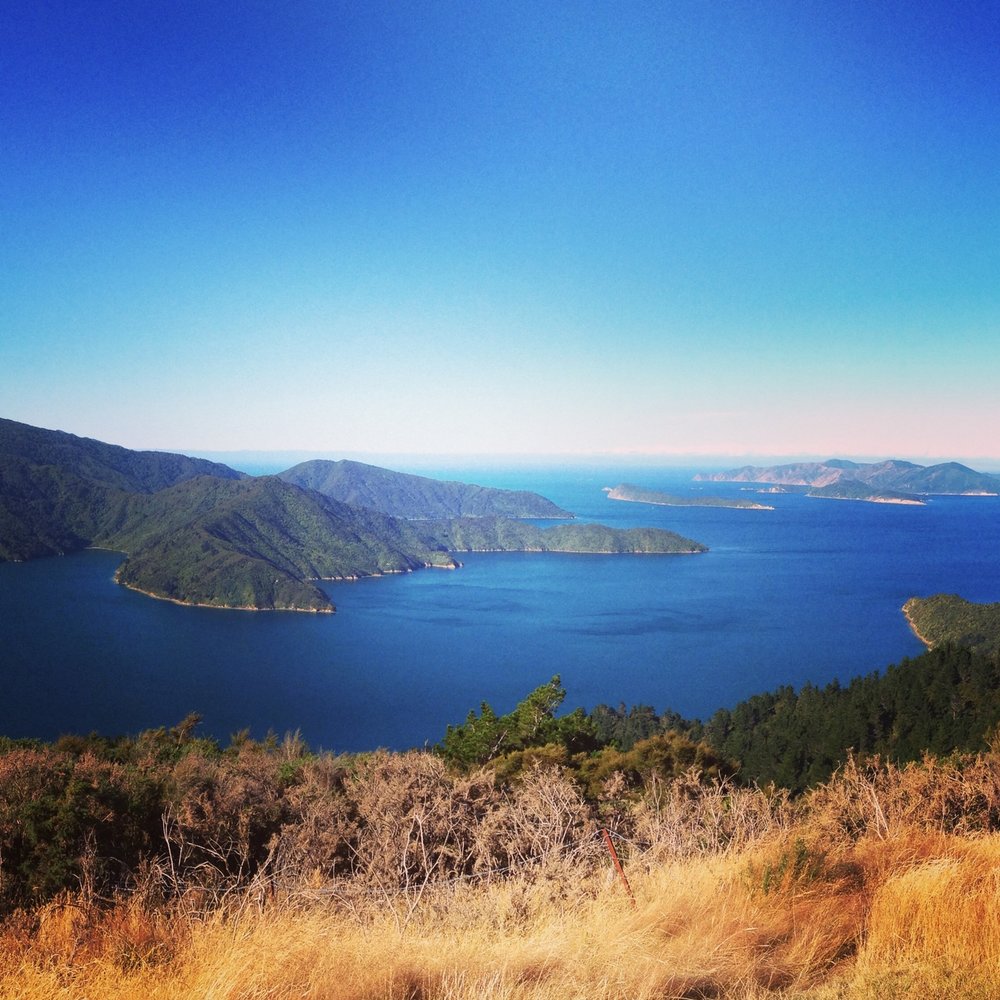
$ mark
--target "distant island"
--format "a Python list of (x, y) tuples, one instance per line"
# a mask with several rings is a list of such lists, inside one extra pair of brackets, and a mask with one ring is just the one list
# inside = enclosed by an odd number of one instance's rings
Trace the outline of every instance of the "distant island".
[(903, 605), (903, 612), (917, 637), (932, 650), (947, 644), (962, 647), (967, 647), (977, 653), (988, 655), (1000, 654), (1000, 603), (973, 603), (953, 594), (938, 594), (926, 598), (912, 597)]
[[(186, 604), (233, 609), (332, 612), (335, 606), (314, 581), (348, 579), (434, 567), (453, 569), (460, 565), (452, 553), (478, 550), (601, 553), (681, 553), (706, 551), (701, 544), (661, 529), (618, 530), (599, 525), (565, 524), (543, 529), (522, 519), (573, 517), (538, 494), (435, 481), (356, 463), (306, 463), (278, 476), (251, 477), (223, 465), (168, 453), (134, 451), (86, 438), (0, 419), (0, 561), (17, 561), (97, 547), (121, 551), (127, 556), (117, 571), (117, 582), (150, 596)], [(330, 494), (341, 491), (366, 501), (366, 505), (347, 503)]]
[[(1000, 477), (975, 471), (957, 462), (926, 466), (899, 460), (891, 460), (875, 463), (860, 463), (842, 459), (833, 459), (823, 462), (801, 462), (768, 467), (747, 466), (723, 472), (697, 474), (694, 481), (742, 482), (780, 486), (804, 486), (817, 488), (808, 495), (831, 498), (901, 503), (920, 502), (913, 495), (1000, 495)], [(838, 485), (842, 492), (832, 491), (827, 488)]]
[(603, 488), (609, 499), (630, 502), (667, 506), (691, 506), (733, 508), (763, 510), (774, 510), (772, 506), (762, 504), (741, 498), (728, 498), (712, 496), (698, 496), (680, 497), (628, 483), (623, 483), (613, 487)]

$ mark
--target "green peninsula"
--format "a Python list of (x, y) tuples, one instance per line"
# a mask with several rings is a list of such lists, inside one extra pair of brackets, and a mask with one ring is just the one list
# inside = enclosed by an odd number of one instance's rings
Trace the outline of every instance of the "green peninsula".
[(699, 496), (681, 497), (627, 483), (623, 483), (611, 488), (605, 488), (608, 498), (614, 500), (666, 506), (694, 506), (765, 510), (773, 510), (773, 507), (742, 498), (728, 498), (712, 496)]
[(973, 603), (953, 594), (938, 594), (926, 598), (912, 597), (904, 604), (903, 611), (916, 636), (932, 650), (947, 644), (968, 648), (977, 653), (991, 656), (1000, 653), (1000, 603)]
[(617, 529), (598, 524), (572, 524), (551, 526), (543, 529), (534, 525), (508, 519), (470, 519), (466, 518), (434, 523), (426, 540), (436, 540), (450, 552), (522, 551), (603, 554), (690, 554), (708, 551), (706, 546), (670, 531), (653, 528)]
[[(457, 568), (456, 551), (516, 551), (619, 553), (668, 553), (705, 551), (698, 543), (659, 529), (616, 530), (599, 525), (562, 524), (543, 529), (525, 520), (486, 514), (495, 508), (518, 511), (518, 517), (572, 517), (538, 495), (445, 483), (440, 485), (369, 466), (346, 471), (369, 479), (369, 502), (406, 509), (409, 516), (395, 516), (373, 507), (351, 504), (278, 476), (250, 477), (222, 465), (165, 453), (139, 452), (0, 419), (0, 560), (15, 561), (100, 546), (126, 554), (115, 579), (121, 584), (151, 596), (180, 603), (222, 608), (332, 612), (333, 604), (316, 582), (411, 571), (423, 567)], [(481, 516), (416, 518), (452, 502)]]

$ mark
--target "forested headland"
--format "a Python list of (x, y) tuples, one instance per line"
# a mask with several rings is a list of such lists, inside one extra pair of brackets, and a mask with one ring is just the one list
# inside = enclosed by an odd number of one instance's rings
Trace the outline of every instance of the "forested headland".
[(936, 648), (944, 644), (962, 646), (987, 655), (1000, 653), (1000, 603), (973, 603), (953, 594), (940, 594), (925, 598), (911, 598), (903, 607), (904, 613), (918, 637), (931, 648)]

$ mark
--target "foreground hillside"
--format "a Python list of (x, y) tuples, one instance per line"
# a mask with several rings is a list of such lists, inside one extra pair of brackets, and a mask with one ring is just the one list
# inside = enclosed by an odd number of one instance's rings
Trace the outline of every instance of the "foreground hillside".
[[(838, 998), (995, 997), (1000, 989), (999, 762), (993, 755), (896, 767), (848, 762), (835, 778), (797, 802), (774, 790), (744, 789), (689, 773), (667, 782), (649, 779), (636, 794), (623, 796), (612, 780), (598, 803), (588, 802), (559, 770), (537, 769), (503, 790), (486, 771), (455, 776), (430, 754), (376, 755), (349, 763), (302, 760), (292, 744), (268, 752), (245, 746), (223, 765), (192, 754), (174, 765), (180, 798), (164, 815), (159, 850), (123, 891), (104, 896), (86, 868), (76, 891), (0, 923), (0, 994), (27, 1000), (92, 997), (112, 1000), (202, 998), (353, 1000), (572, 1000), (576, 998)], [(247, 852), (269, 812), (268, 790), (285, 784), (291, 806), (256, 871), (247, 867)], [(627, 891), (615, 872), (601, 829), (608, 829), (630, 884)]]
[[(833, 1000), (917, 997), (996, 997), (1000, 992), (1000, 755), (992, 749), (898, 762), (844, 752), (834, 774), (797, 795), (753, 777), (706, 745), (673, 730), (631, 742), (608, 741), (601, 713), (557, 715), (564, 693), (555, 677), (501, 717), (486, 705), (449, 730), (435, 752), (315, 754), (294, 736), (257, 743), (240, 734), (225, 748), (196, 734), (197, 719), (130, 738), (64, 737), (53, 745), (0, 739), (0, 995), (29, 1000), (228, 998), (347, 1000), (526, 1000), (707, 998)], [(967, 681), (943, 668), (940, 684), (960, 690)], [(914, 709), (929, 719), (948, 710), (929, 702)], [(981, 669), (996, 677), (1000, 664), (991, 659)], [(925, 663), (944, 667), (938, 650)]]

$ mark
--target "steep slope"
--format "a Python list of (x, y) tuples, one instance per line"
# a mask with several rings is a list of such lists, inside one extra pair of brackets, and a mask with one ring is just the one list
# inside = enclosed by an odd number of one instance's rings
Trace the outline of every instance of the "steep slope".
[(114, 513), (127, 495), (124, 491), (95, 483), (51, 465), (37, 466), (17, 458), (0, 458), (0, 561), (18, 561), (74, 551), (86, 546), (107, 520), (114, 520)]
[(130, 552), (118, 575), (119, 582), (152, 595), (194, 604), (261, 609), (332, 610), (332, 603), (310, 580), (345, 578), (411, 570), (423, 566), (456, 566), (448, 553), (430, 548), (407, 524), (374, 512), (356, 509), (272, 477), (232, 482), (203, 476), (149, 496), (132, 496), (128, 502), (129, 513), (122, 527), (98, 540), (100, 544)]
[(284, 481), (317, 491), (329, 497), (355, 506), (368, 508), (398, 517), (417, 519), (501, 516), (515, 518), (560, 519), (574, 516), (542, 496), (529, 492), (492, 488), (452, 481), (445, 481), (404, 473), (353, 461), (335, 461), (315, 460), (299, 464), (278, 475)]
[(21, 560), (79, 550), (121, 523), (126, 515), (127, 497), (134, 493), (148, 493), (207, 474), (224, 480), (240, 480), (244, 475), (217, 463), (161, 452), (139, 452), (57, 431), (46, 430), (0, 418), (0, 560)]
[(6, 419), (0, 419), (0, 460), (19, 459), (33, 466), (53, 466), (91, 482), (132, 492), (152, 492), (201, 475), (210, 475), (225, 479), (244, 479), (246, 475), (219, 463), (165, 452), (136, 451), (60, 431), (38, 428)]

